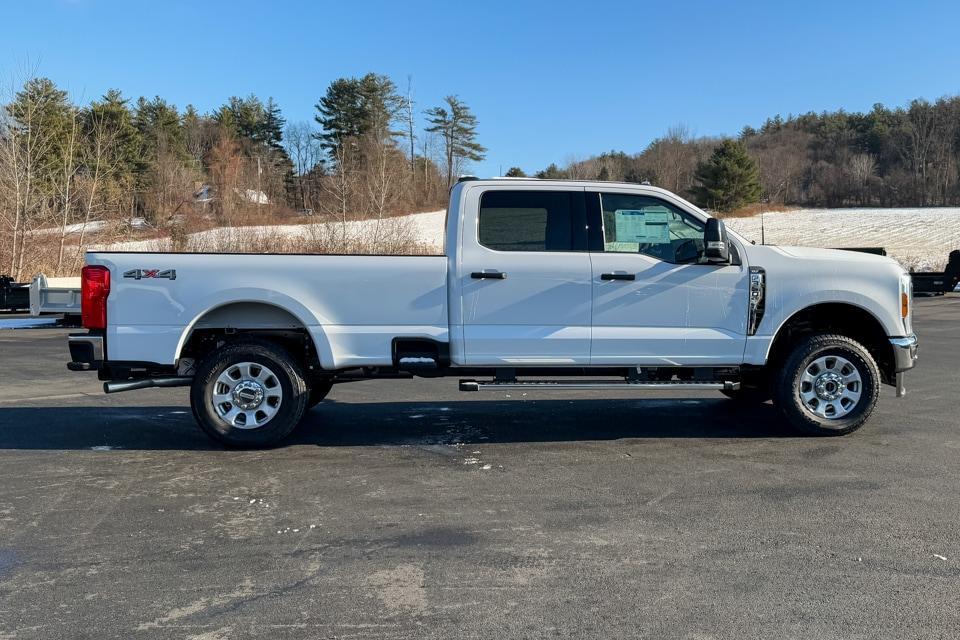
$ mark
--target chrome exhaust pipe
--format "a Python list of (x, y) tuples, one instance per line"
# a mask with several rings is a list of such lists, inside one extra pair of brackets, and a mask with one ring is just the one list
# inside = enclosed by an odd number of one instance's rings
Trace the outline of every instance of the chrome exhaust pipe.
[(161, 388), (189, 386), (192, 381), (192, 377), (159, 377), (136, 380), (122, 381), (105, 381), (102, 388), (106, 394), (149, 388)]

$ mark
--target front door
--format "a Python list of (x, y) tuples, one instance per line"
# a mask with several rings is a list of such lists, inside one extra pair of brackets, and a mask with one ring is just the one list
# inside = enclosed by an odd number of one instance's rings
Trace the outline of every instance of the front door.
[(590, 321), (592, 298), (590, 255), (587, 248), (583, 189), (494, 188), (467, 198), (462, 229), (462, 254), (458, 271), (465, 365), (501, 365), (506, 367), (588, 365), (590, 357)]
[(591, 225), (602, 227), (602, 244), (595, 241), (592, 256), (593, 304), (591, 365), (719, 366), (740, 364), (745, 346), (748, 311), (748, 269), (746, 265), (712, 265), (702, 263), (704, 222), (678, 204), (653, 195), (640, 195), (612, 188), (599, 193), (586, 193)]

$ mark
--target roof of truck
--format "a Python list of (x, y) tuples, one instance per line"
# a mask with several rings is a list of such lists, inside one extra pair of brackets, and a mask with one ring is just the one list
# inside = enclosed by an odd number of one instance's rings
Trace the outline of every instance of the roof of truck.
[(508, 177), (504, 176), (481, 178), (474, 176), (462, 176), (458, 178), (457, 184), (466, 182), (475, 183), (529, 183), (548, 186), (555, 185), (559, 186), (570, 185), (586, 186), (600, 188), (607, 186), (615, 186), (636, 188), (669, 194), (676, 196), (673, 192), (654, 186), (649, 183), (640, 183), (621, 181), (608, 181), (573, 179), (544, 179), (533, 177)]

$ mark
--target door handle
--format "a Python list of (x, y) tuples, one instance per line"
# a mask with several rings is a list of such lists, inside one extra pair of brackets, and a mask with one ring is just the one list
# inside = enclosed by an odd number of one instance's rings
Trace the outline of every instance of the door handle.
[(506, 279), (507, 273), (494, 270), (489, 271), (473, 272), (471, 274), (471, 278), (476, 279), (496, 279), (501, 280)]
[(621, 273), (603, 273), (601, 276), (601, 280), (608, 281), (616, 280), (629, 281), (634, 281), (636, 278), (635, 274)]

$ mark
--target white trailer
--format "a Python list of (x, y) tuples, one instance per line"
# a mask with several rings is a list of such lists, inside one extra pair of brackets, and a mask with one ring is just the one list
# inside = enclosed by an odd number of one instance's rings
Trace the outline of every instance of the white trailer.
[(55, 314), (74, 315), (79, 316), (81, 312), (81, 277), (59, 277), (49, 278), (42, 274), (38, 274), (33, 279), (29, 287), (30, 312), (32, 316)]

